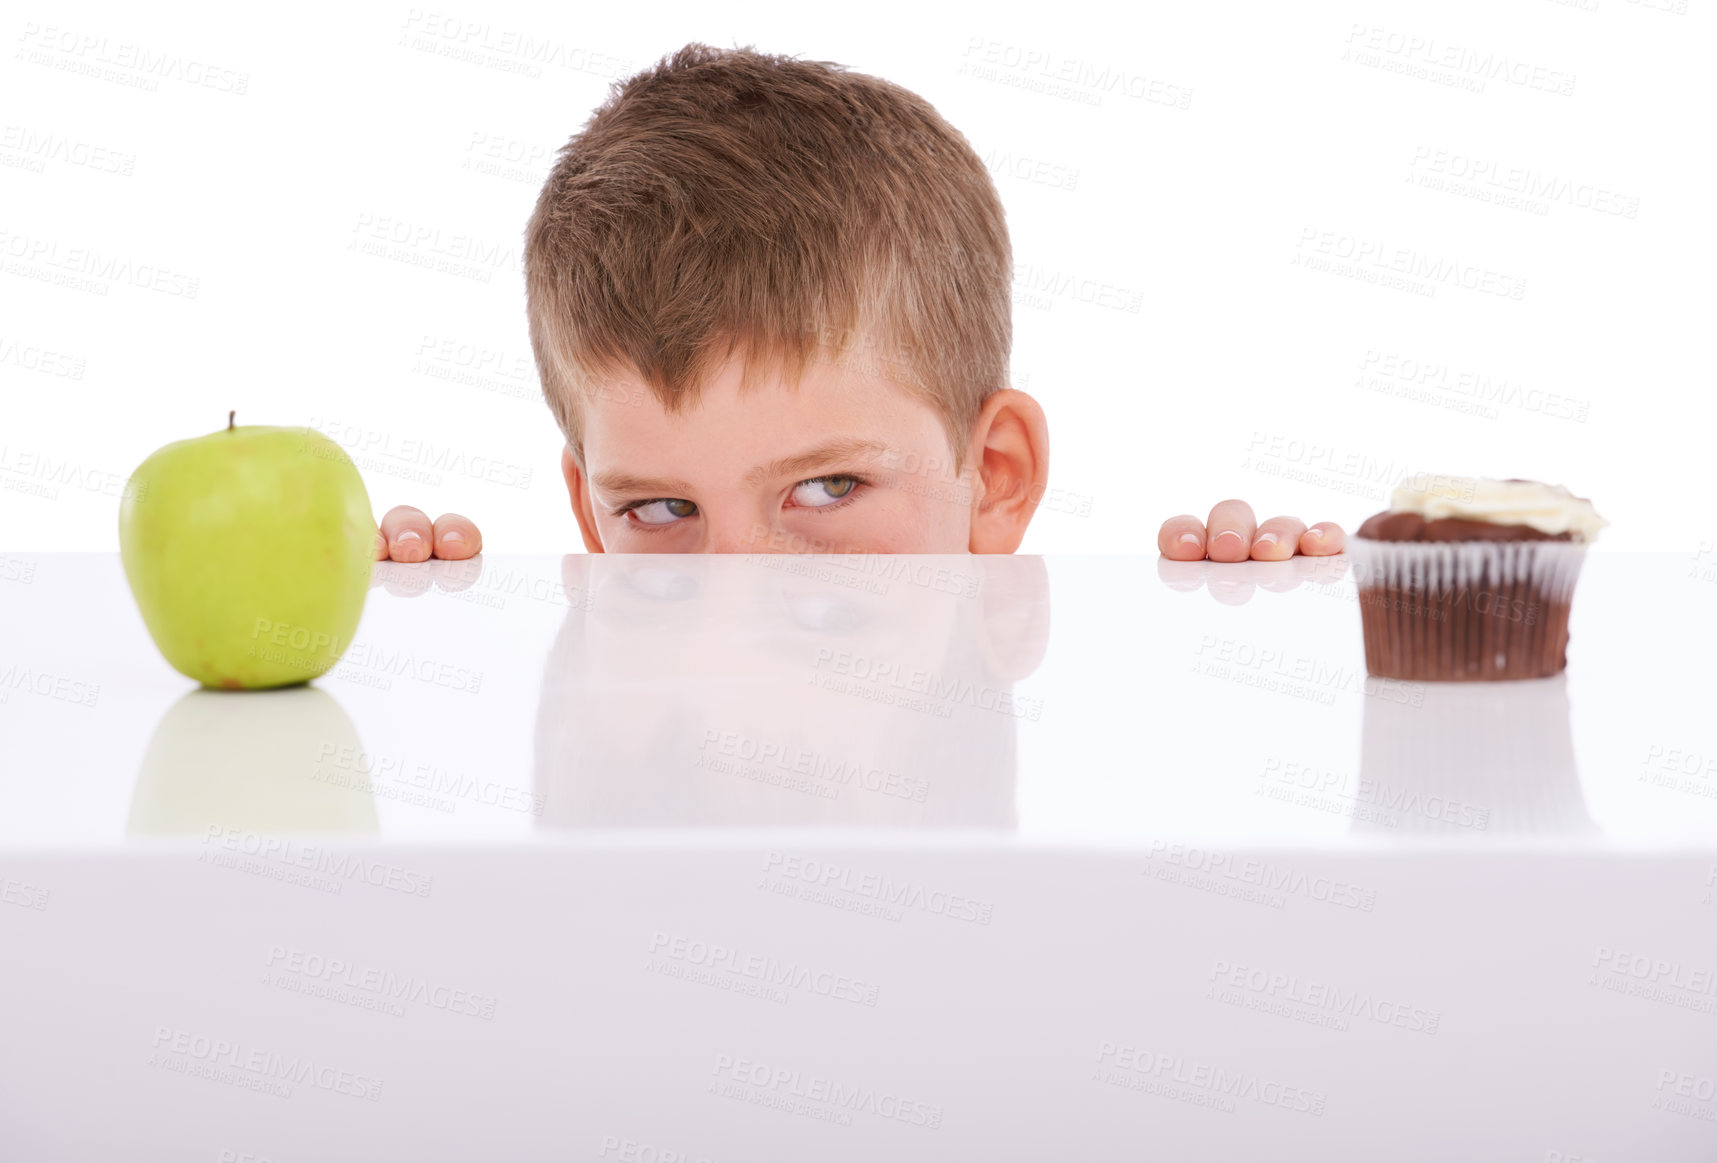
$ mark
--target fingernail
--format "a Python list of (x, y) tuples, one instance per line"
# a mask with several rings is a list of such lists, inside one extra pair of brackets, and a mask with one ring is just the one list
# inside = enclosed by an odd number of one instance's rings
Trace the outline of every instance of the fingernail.
[(411, 530), (406, 530), (398, 536), (397, 541), (400, 545), (409, 542), (422, 540), (421, 535), (415, 531)]
[(1242, 538), (1236, 531), (1230, 530), (1225, 530), (1217, 536), (1216, 542), (1220, 544), (1225, 542), (1225, 539), (1232, 539), (1227, 541), (1228, 545), (1238, 547), (1242, 542)]
[(1200, 539), (1198, 535), (1188, 532), (1180, 535), (1179, 540), (1180, 543), (1195, 546), (1200, 545)]
[(1324, 535), (1322, 531), (1317, 529), (1310, 529), (1307, 534), (1310, 537), (1317, 540), (1321, 540)]
[(1274, 545), (1278, 540), (1277, 534), (1272, 533), (1265, 533), (1258, 536), (1255, 540), (1254, 546), (1267, 546)]
[(466, 542), (466, 539), (462, 532), (455, 530), (448, 532), (441, 537), (441, 541), (445, 544), (462, 544)]

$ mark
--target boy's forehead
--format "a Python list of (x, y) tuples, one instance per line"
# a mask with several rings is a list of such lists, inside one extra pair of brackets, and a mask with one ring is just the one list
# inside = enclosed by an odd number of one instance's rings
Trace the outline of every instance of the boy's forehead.
[[(768, 404), (779, 408), (782, 395), (805, 396), (815, 402), (837, 398), (855, 398), (875, 404), (878, 396), (901, 390), (893, 362), (881, 359), (865, 344), (844, 352), (824, 350), (809, 359), (802, 373), (797, 375), (764, 357), (749, 362), (742, 348), (729, 355), (701, 385), (690, 412), (700, 405), (732, 406), (761, 397), (773, 397)], [(626, 368), (611, 375), (592, 390), (603, 401), (637, 403), (641, 398), (665, 410), (637, 370)]]
[(694, 456), (702, 464), (744, 460), (746, 469), (787, 452), (844, 440), (887, 447), (914, 446), (941, 431), (935, 411), (874, 368), (863, 365), (861, 356), (814, 360), (797, 380), (776, 370), (755, 371), (750, 385), (741, 392), (743, 365), (734, 357), (707, 381), (693, 403), (671, 413), (637, 375), (616, 375), (584, 397), (583, 439), (586, 462), (594, 478), (606, 467), (631, 467), (616, 462), (650, 461), (659, 464)]

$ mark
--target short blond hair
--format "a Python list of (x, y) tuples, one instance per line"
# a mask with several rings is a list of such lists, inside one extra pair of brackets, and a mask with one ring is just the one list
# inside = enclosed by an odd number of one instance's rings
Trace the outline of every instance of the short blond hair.
[(528, 225), (524, 252), (530, 339), (547, 401), (581, 467), (583, 454), (578, 394), (599, 391), (616, 376), (638, 375), (670, 414), (693, 404), (710, 376), (737, 352), (743, 363), (742, 390), (767, 370), (796, 382), (814, 359), (849, 360), (885, 375), (940, 413), (958, 470), (969, 434), (987, 396), (1007, 385), (1011, 339), (1012, 261), (1004, 211), (989, 172), (965, 138), (920, 97), (899, 86), (837, 65), (693, 43), (612, 88), (608, 99), (559, 153)]

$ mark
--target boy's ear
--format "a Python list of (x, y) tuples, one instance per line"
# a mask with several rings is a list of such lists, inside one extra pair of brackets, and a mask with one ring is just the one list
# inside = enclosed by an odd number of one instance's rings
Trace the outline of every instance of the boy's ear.
[(989, 396), (974, 426), (968, 450), (969, 460), (975, 468), (969, 549), (974, 554), (1015, 552), (1047, 487), (1048, 451), (1047, 419), (1040, 405), (1029, 394), (1013, 389), (1002, 389)]
[(604, 552), (596, 524), (585, 478), (578, 466), (569, 445), (563, 445), (561, 457), (561, 468), (568, 489), (571, 505), (579, 525), (587, 552), (594, 553)]

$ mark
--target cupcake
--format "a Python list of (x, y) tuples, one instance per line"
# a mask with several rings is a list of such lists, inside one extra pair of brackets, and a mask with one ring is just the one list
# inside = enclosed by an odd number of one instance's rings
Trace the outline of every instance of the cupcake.
[(1586, 546), (1606, 524), (1587, 499), (1574, 496), (1565, 488), (1531, 481), (1418, 476), (1395, 487), (1388, 510), (1369, 517), (1356, 532), (1349, 550), (1359, 591), (1367, 670), (1375, 676), (1414, 681), (1466, 681), (1543, 678), (1565, 669), (1569, 608)]

